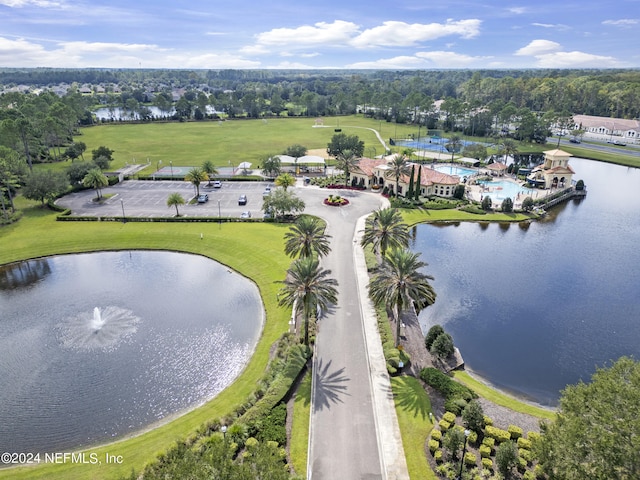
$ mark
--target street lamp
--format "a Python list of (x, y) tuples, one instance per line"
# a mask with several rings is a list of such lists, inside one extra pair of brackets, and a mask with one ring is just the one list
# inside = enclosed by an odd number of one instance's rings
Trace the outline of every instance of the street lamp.
[(121, 203), (122, 211), (122, 218), (123, 216), (122, 222), (125, 223), (126, 223), (125, 212), (124, 208), (124, 204), (123, 199), (120, 199)]
[(227, 427), (226, 425), (222, 425), (220, 428), (220, 430), (223, 434), (223, 438), (226, 442), (226, 437)]
[(160, 167), (161, 163), (162, 165), (162, 160), (158, 160), (157, 165), (157, 171), (159, 171)]
[(463, 447), (462, 456), (460, 463), (460, 467), (459, 474), (457, 478), (459, 480), (463, 479), (462, 478), (462, 472), (464, 461), (464, 456), (466, 452), (466, 447), (468, 438), (471, 432), (467, 429), (465, 429), (464, 432), (465, 439)]
[(218, 199), (218, 203), (219, 219), (219, 229), (221, 229), (221, 214), (220, 203), (220, 199)]
[(173, 178), (173, 168), (172, 161), (170, 161), (171, 175), (172, 180)]

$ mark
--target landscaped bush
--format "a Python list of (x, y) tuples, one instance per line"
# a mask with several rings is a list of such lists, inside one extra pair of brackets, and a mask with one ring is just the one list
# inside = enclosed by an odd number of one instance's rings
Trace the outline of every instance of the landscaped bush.
[(489, 426), (493, 425), (493, 421), (489, 416), (485, 415), (483, 415), (483, 418), (485, 426)]
[(464, 456), (464, 464), (470, 466), (475, 466), (477, 461), (476, 455), (471, 452), (466, 452)]
[(511, 435), (508, 431), (500, 429), (496, 427), (490, 426), (485, 426), (485, 433), (489, 438), (494, 438), (499, 444), (511, 439)]
[(443, 419), (438, 422), (441, 431), (445, 432), (448, 431), (451, 426), (451, 423), (446, 421), (446, 420)]
[(527, 463), (528, 464), (532, 462), (533, 458), (531, 451), (527, 449), (519, 448), (518, 450), (518, 454), (520, 458), (524, 459)]
[(484, 416), (482, 407), (478, 401), (472, 400), (467, 405), (464, 409), (462, 413), (463, 424), (472, 431), (477, 432), (481, 432), (484, 427)]
[(494, 448), (495, 444), (495, 439), (490, 437), (484, 437), (484, 438), (481, 444), (489, 447), (492, 449)]
[(439, 430), (433, 430), (431, 433), (431, 438), (435, 440), (440, 441), (442, 437), (442, 432)]
[(436, 440), (432, 439), (428, 441), (428, 446), (431, 453), (434, 454), (439, 447), (440, 446), (440, 442)]
[(492, 453), (492, 448), (489, 446), (484, 444), (479, 447), (479, 452), (482, 458), (488, 458), (490, 457)]
[(448, 411), (444, 413), (443, 418), (445, 420), (451, 424), (452, 424), (455, 422), (456, 418), (457, 415), (451, 412)]
[(485, 469), (491, 471), (493, 470), (493, 462), (491, 459), (487, 458), (482, 458), (482, 461), (481, 461), (483, 469)]
[(433, 343), (440, 334), (445, 333), (444, 329), (441, 325), (437, 324), (430, 327), (425, 337), (425, 346), (427, 350), (430, 350)]
[(420, 377), (423, 381), (437, 390), (447, 398), (462, 398), (468, 401), (473, 399), (478, 398), (477, 394), (469, 388), (455, 381), (445, 374), (434, 368), (428, 367), (421, 370)]
[(285, 403), (280, 403), (262, 420), (257, 435), (258, 440), (265, 442), (266, 441), (271, 441), (275, 442), (280, 446), (285, 446), (287, 441), (286, 428), (287, 407)]
[(476, 445), (478, 441), (478, 433), (474, 431), (471, 431), (469, 434), (468, 439), (468, 443), (472, 445)]
[(511, 435), (511, 439), (517, 439), (521, 437), (523, 433), (523, 429), (515, 425), (509, 425), (507, 430)]
[(524, 472), (523, 476), (523, 480), (535, 480), (536, 478), (536, 476), (532, 471), (528, 470)]
[(517, 439), (517, 446), (524, 449), (531, 450), (532, 444), (531, 440), (526, 439), (523, 437), (521, 437)]
[(460, 210), (468, 213), (481, 215), (485, 215), (487, 212), (480, 207), (474, 204), (470, 204), (464, 206), (460, 208)]
[(445, 401), (445, 409), (454, 413), (459, 416), (467, 405), (467, 401), (465, 399), (457, 397), (453, 397)]
[(434, 459), (438, 464), (443, 462), (443, 454), (442, 450), (437, 450), (434, 454)]

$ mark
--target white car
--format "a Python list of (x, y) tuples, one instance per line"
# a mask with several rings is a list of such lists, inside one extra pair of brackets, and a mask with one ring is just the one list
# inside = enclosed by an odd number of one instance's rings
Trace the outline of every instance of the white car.
[(222, 184), (221, 181), (214, 181), (212, 184), (213, 188), (221, 188)]

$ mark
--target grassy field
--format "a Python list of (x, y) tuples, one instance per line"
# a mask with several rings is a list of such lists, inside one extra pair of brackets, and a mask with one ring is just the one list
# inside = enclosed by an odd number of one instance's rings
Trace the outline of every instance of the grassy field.
[(404, 221), (410, 226), (421, 223), (436, 222), (458, 222), (462, 221), (481, 222), (516, 222), (529, 221), (536, 217), (520, 213), (490, 213), (483, 215), (474, 214), (454, 209), (438, 210), (401, 209)]
[[(0, 478), (25, 479), (72, 479), (115, 478), (130, 474), (133, 469), (138, 470), (177, 440), (185, 437), (206, 421), (224, 416), (245, 400), (254, 389), (267, 364), (270, 346), (288, 327), (289, 312), (277, 306), (276, 293), (280, 286), (275, 282), (283, 279), (290, 262), (283, 252), (283, 236), (287, 227), (275, 224), (251, 223), (228, 223), (219, 230), (218, 225), (196, 224), (90, 222), (55, 222), (55, 213), (20, 200), (26, 214), (20, 222), (0, 229), (0, 264), (55, 254), (124, 249), (159, 249), (200, 254), (217, 260), (253, 280), (259, 288), (265, 307), (267, 320), (261, 338), (249, 363), (234, 384), (205, 405), (158, 428), (138, 436), (106, 446), (88, 449), (104, 459), (106, 453), (123, 456), (123, 464), (101, 465), (55, 464), (11, 470), (0, 470)], [(200, 239), (200, 232), (204, 232), (204, 240)]]

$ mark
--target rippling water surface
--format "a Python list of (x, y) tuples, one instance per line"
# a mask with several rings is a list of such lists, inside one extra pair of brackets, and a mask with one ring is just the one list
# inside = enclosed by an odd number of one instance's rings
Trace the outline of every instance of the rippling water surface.
[(171, 415), (196, 406), (218, 393), (238, 375), (252, 352), (262, 327), (263, 309), (257, 288), (253, 283), (205, 257), (177, 253), (132, 251), (59, 256), (0, 267), (0, 451), (33, 452), (63, 451), (110, 440), (140, 430)]
[(468, 366), (497, 386), (544, 404), (556, 405), (561, 389), (580, 380), (588, 381), (595, 368), (624, 355), (633, 355), (640, 360), (640, 183), (640, 170), (573, 158), (570, 162), (576, 172), (575, 178), (584, 180), (588, 189), (587, 199), (570, 201), (553, 209), (546, 220), (529, 224), (491, 225), (471, 223), (445, 226), (421, 225), (417, 227), (414, 250), (422, 252), (421, 258), (429, 264), (426, 271), (435, 277), (433, 284), (438, 296), (435, 304), (422, 312), (419, 316), (425, 332), (435, 323), (440, 323), (452, 334)]

